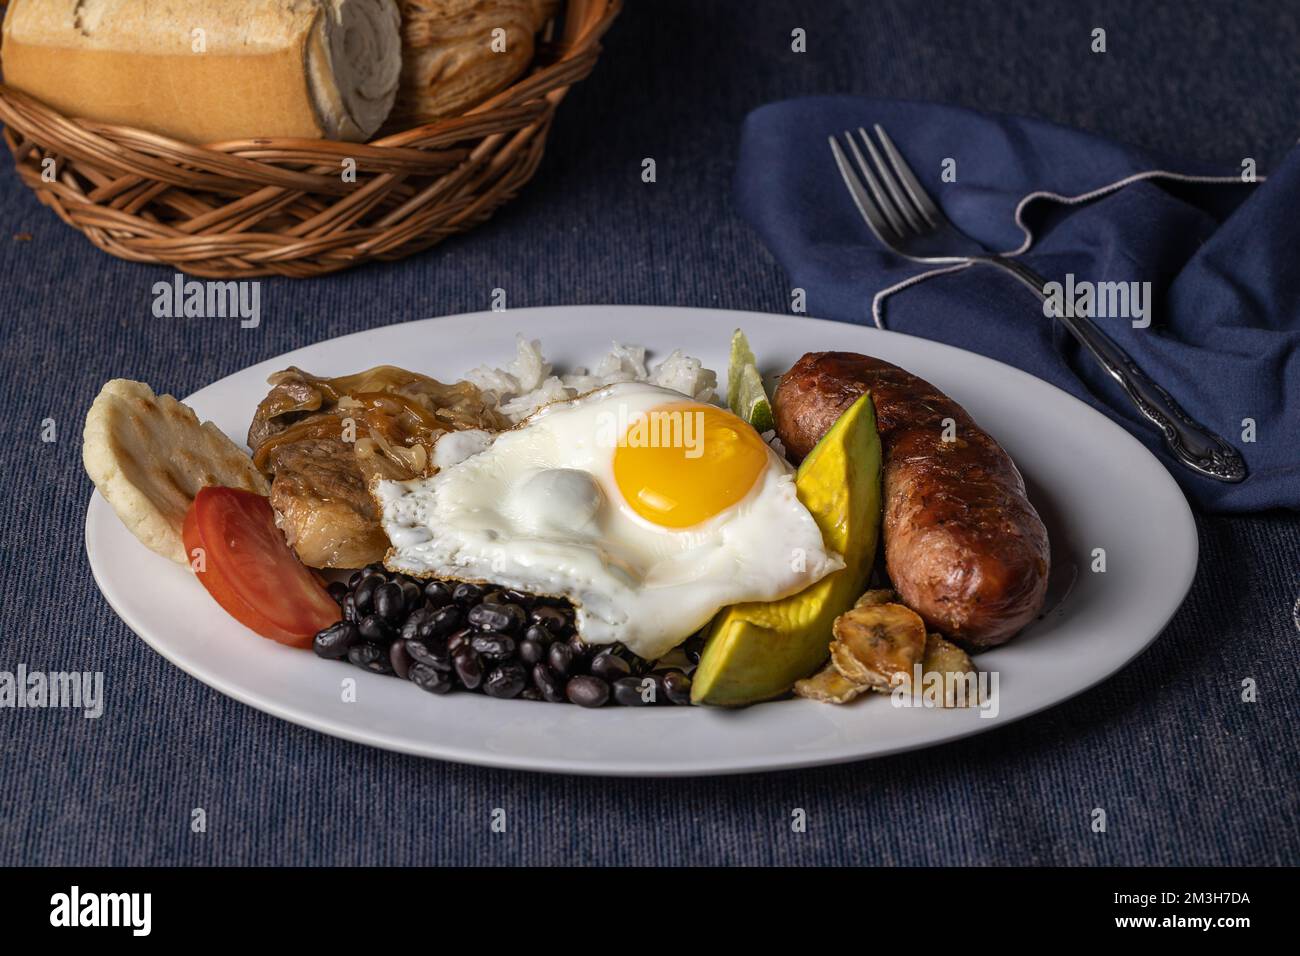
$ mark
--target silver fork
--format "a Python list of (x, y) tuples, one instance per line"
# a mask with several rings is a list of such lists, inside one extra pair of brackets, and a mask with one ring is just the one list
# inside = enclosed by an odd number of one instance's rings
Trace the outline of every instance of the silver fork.
[[(1047, 301), (1046, 280), (1017, 260), (997, 255), (955, 227), (934, 203), (881, 126), (874, 126), (879, 148), (863, 128), (857, 130), (858, 140), (848, 131), (844, 135), (852, 163), (835, 136), (829, 138), (832, 153), (849, 192), (871, 230), (883, 245), (909, 260), (927, 263), (982, 263), (1002, 269), (1031, 289), (1041, 301)], [(1087, 318), (1056, 310), (1055, 317), (1120, 385), (1142, 415), (1159, 429), (1172, 453), (1185, 466), (1205, 476), (1225, 482), (1240, 482), (1246, 477), (1246, 466), (1239, 452), (1225, 440), (1190, 417), (1167, 392), (1142, 372), (1126, 353)], [(859, 140), (870, 158), (869, 163), (858, 146)]]

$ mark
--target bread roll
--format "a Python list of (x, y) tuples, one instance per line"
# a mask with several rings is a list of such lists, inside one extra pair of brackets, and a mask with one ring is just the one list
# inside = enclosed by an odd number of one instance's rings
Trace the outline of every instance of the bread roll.
[(399, 0), (402, 24), (403, 62), (400, 89), (390, 126), (398, 126), (458, 114), (502, 90), (527, 69), (534, 56), (534, 34), (555, 14), (558, 0)]
[(140, 128), (194, 143), (271, 136), (363, 140), (378, 130), (393, 105), (401, 66), (399, 18), (394, 0), (11, 0), (4, 23), (2, 56), (6, 82), (67, 115)]

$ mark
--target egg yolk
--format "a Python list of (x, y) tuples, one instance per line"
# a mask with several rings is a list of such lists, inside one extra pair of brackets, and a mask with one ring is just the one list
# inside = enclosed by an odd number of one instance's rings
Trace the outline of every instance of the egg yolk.
[(633, 511), (654, 524), (671, 528), (684, 528), (701, 523), (735, 505), (747, 495), (767, 466), (768, 452), (763, 440), (752, 427), (722, 408), (698, 403), (669, 403), (635, 416), (621, 436), (613, 457), (613, 473), (620, 492)]

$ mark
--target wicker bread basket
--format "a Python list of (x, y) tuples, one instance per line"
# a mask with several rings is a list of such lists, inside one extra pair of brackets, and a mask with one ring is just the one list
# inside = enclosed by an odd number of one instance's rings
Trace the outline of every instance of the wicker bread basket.
[[(195, 146), (152, 133), (63, 116), (38, 101), (0, 83), (0, 120), (19, 175), (42, 201), (104, 251), (131, 261), (168, 264), (196, 276), (227, 279), (275, 275), (306, 277), (340, 270), (374, 259), (393, 260), (415, 253), (484, 221), (530, 179), (539, 163), (554, 113), (570, 86), (589, 75), (599, 55), (601, 37), (620, 10), (621, 0), (569, 0), (541, 35), (532, 67), (517, 82), (464, 114), (393, 133), (364, 144), (303, 139), (265, 138)], [(345, 182), (340, 170), (348, 157), (356, 162), (355, 182)], [(55, 161), (52, 181), (42, 176), (47, 157)]]

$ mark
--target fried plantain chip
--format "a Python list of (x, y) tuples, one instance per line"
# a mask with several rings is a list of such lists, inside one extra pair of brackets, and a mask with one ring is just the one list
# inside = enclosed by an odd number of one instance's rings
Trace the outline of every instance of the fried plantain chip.
[[(943, 676), (943, 707), (973, 706), (978, 704), (977, 684), (975, 680), (976, 670), (969, 656), (962, 649), (935, 633), (927, 634), (922, 668), (925, 675), (936, 673)], [(965, 681), (966, 690), (959, 696), (957, 684), (959, 679)]]
[(827, 703), (838, 704), (848, 703), (867, 690), (867, 686), (846, 679), (835, 667), (833, 663), (828, 663), (823, 669), (811, 677), (797, 681), (794, 686), (794, 693), (798, 696)]
[(847, 646), (836, 640), (830, 643), (831, 665), (846, 681), (871, 689), (889, 691), (887, 683), (877, 674), (872, 673), (854, 656)]
[(917, 614), (901, 604), (887, 603), (856, 607), (838, 617), (833, 624), (834, 640), (831, 645), (832, 663), (842, 676), (853, 682), (869, 684), (875, 689), (888, 691), (896, 679), (911, 683), (913, 666), (923, 658), (926, 642), (926, 630), (923, 622)]

